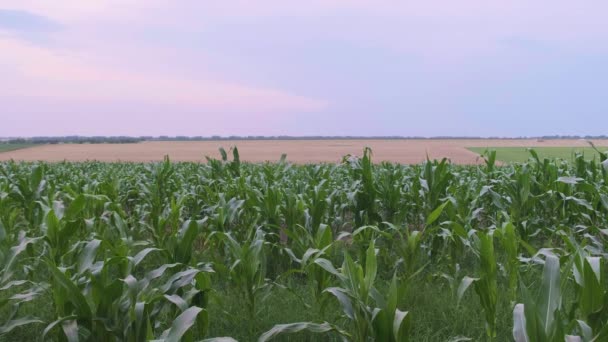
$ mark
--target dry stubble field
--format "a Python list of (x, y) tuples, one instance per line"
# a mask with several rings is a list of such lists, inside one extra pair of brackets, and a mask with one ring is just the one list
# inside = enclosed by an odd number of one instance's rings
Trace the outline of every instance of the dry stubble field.
[[(337, 162), (346, 154), (360, 155), (365, 146), (372, 148), (375, 162), (388, 161), (411, 164), (424, 161), (427, 155), (432, 159), (449, 158), (453, 163), (472, 164), (482, 162), (478, 155), (466, 149), (468, 147), (554, 147), (589, 146), (585, 140), (569, 140), (565, 139), (540, 141), (536, 139), (414, 139), (392, 140), (373, 140), (263, 140), (251, 141), (241, 140), (237, 141), (157, 142), (145, 142), (133, 144), (73, 144), (41, 145), (24, 149), (0, 153), (0, 160), (43, 161), (80, 161), (93, 160), (110, 162), (117, 161), (145, 162), (162, 160), (166, 154), (174, 161), (204, 161), (206, 156), (219, 158), (219, 147), (229, 148), (237, 145), (242, 160), (251, 162), (278, 161), (282, 153), (286, 153), (289, 161), (297, 163)], [(608, 146), (608, 140), (593, 141), (599, 146)]]

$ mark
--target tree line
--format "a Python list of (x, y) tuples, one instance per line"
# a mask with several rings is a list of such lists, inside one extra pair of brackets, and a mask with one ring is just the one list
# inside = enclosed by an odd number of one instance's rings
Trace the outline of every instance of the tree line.
[(45, 136), (8, 138), (0, 139), (0, 143), (17, 144), (49, 144), (70, 143), (74, 144), (93, 143), (123, 144), (130, 143), (136, 143), (146, 141), (201, 141), (236, 140), (347, 140), (370, 139), (395, 140), (408, 139), (537, 139), (541, 140), (564, 139), (608, 139), (606, 135), (593, 136), (589, 135), (584, 136), (572, 135), (557, 135), (530, 137), (523, 136), (517, 137), (502, 137), (494, 136), (488, 137), (466, 136), (435, 136), (431, 137), (413, 136), (290, 136), (286, 135), (274, 136), (221, 136), (216, 135), (212, 136)]

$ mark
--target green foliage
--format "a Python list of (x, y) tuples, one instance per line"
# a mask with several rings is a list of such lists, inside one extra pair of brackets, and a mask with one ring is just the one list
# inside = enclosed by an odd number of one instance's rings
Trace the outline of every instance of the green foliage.
[[(586, 341), (606, 341), (608, 334), (608, 287), (605, 264), (608, 229), (608, 181), (603, 163), (576, 156), (572, 162), (544, 158), (541, 152), (529, 151), (526, 163), (501, 166), (499, 154), (487, 153), (485, 165), (457, 166), (443, 160), (408, 166), (388, 163), (373, 164), (371, 150), (365, 149), (361, 158), (349, 157), (342, 164), (293, 165), (286, 162), (255, 164), (241, 163), (238, 149), (220, 150), (221, 160), (209, 159), (205, 164), (164, 161), (159, 163), (0, 163), (0, 340), (75, 340), (124, 341), (167, 340), (199, 341), (211, 336), (232, 335), (242, 340), (283, 338), (364, 341), (508, 339), (511, 331), (517, 341), (562, 341), (568, 336)], [(476, 294), (465, 294), (470, 286)]]
[[(576, 154), (581, 154), (587, 160), (597, 159), (598, 154), (596, 152), (592, 147), (536, 147), (532, 148), (544, 159), (545, 158), (553, 159), (557, 158), (569, 161), (574, 161)], [(488, 148), (482, 147), (470, 147), (469, 150), (482, 155), (487, 151), (491, 153), (496, 153), (496, 160), (509, 163), (514, 162), (527, 162), (530, 155), (526, 147), (492, 147)]]
[[(376, 257), (377, 251), (373, 240), (367, 249), (365, 267), (357, 263), (346, 252), (340, 272), (330, 264), (323, 264), (323, 268), (337, 279), (339, 286), (326, 288), (324, 292), (337, 300), (343, 312), (345, 318), (349, 320), (349, 328), (341, 328), (334, 324), (308, 322), (277, 325), (260, 337), (260, 341), (265, 341), (280, 334), (294, 333), (304, 330), (316, 333), (338, 332), (346, 340), (359, 341), (363, 342), (372, 339), (378, 341), (407, 341), (410, 333), (411, 315), (407, 312), (399, 310), (397, 306), (402, 299), (403, 291), (399, 288), (397, 277), (393, 277), (387, 293), (383, 295), (376, 287), (378, 267)], [(347, 334), (346, 331), (353, 331)]]
[(30, 147), (34, 146), (33, 144), (25, 143), (0, 143), (0, 153), (3, 152), (7, 152), (16, 150)]
[(266, 246), (265, 234), (261, 229), (257, 229), (252, 236), (243, 242), (239, 242), (228, 233), (219, 232), (215, 235), (225, 243), (229, 253), (229, 272), (230, 280), (236, 287), (240, 289), (251, 317), (256, 315), (256, 306), (262, 292), (269, 290), (270, 283), (266, 277), (265, 244)]
[(479, 236), (480, 244), (479, 248), (480, 266), (480, 276), (477, 278), (464, 277), (458, 291), (459, 302), (468, 288), (472, 283), (479, 298), (484, 311), (486, 323), (487, 334), (491, 339), (496, 337), (496, 309), (498, 293), (497, 282), (497, 271), (494, 248), (493, 236), (492, 232), (484, 233)]

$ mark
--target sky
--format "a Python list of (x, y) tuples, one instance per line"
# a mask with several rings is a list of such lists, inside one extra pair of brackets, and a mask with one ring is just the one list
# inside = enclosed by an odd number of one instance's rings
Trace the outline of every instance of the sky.
[(233, 135), (481, 136), (608, 135), (608, 1), (520, 0), (461, 0), (457, 1), (357, 0), (0, 0), (0, 136), (107, 135), (186, 135), (190, 136)]

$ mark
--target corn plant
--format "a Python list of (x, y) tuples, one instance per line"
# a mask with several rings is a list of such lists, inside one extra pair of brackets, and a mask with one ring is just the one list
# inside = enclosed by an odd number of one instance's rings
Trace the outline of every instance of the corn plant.
[(602, 259), (599, 257), (590, 256), (580, 249), (579, 252), (573, 256), (574, 260), (574, 265), (572, 269), (575, 285), (576, 301), (575, 305), (580, 313), (580, 318), (589, 325), (592, 331), (600, 331), (608, 322), (608, 291), (606, 288), (606, 282), (602, 272)]
[[(0, 268), (0, 310), (7, 310), (8, 314), (0, 320), (0, 336), (9, 332), (15, 328), (31, 324), (39, 324), (44, 322), (40, 319), (30, 315), (19, 315), (19, 309), (22, 304), (33, 301), (47, 290), (49, 284), (41, 283), (37, 283), (27, 280), (18, 280), (14, 278), (16, 267), (19, 262), (20, 255), (27, 254), (27, 250), (33, 244), (38, 243), (41, 238), (27, 238), (23, 232), (18, 239), (18, 244), (7, 249), (6, 241), (0, 240), (0, 265), (4, 265)], [(8, 294), (9, 290), (15, 294)]]
[(493, 235), (492, 231), (487, 233), (483, 233), (479, 236), (480, 244), (479, 251), (481, 272), (479, 278), (464, 277), (458, 290), (458, 297), (459, 301), (471, 284), (474, 284), (475, 291), (479, 298), (484, 311), (486, 324), (486, 329), (488, 337), (492, 339), (496, 337), (496, 308), (498, 296), (497, 281), (497, 271), (494, 248)]
[(293, 333), (305, 330), (315, 333), (337, 332), (344, 340), (361, 341), (367, 341), (371, 339), (378, 341), (407, 341), (409, 332), (411, 315), (397, 308), (402, 298), (402, 292), (399, 287), (396, 275), (393, 279), (386, 295), (382, 295), (375, 287), (377, 274), (376, 253), (375, 245), (372, 241), (367, 251), (365, 267), (357, 263), (347, 254), (340, 271), (336, 270), (331, 264), (327, 263), (322, 266), (326, 271), (332, 274), (338, 279), (341, 286), (327, 288), (323, 291), (337, 299), (345, 316), (351, 323), (349, 328), (341, 328), (334, 324), (309, 322), (277, 325), (260, 337), (259, 342), (268, 340), (282, 334)]
[[(372, 150), (365, 149), (360, 157), (346, 157), (343, 163), (298, 165), (282, 160), (257, 164), (241, 162), (238, 148), (220, 149), (220, 160), (208, 158), (206, 163), (184, 163), (168, 160), (155, 163), (50, 163), (0, 162), (0, 340), (167, 340), (203, 340), (215, 331), (229, 331), (250, 341), (277, 320), (275, 314), (288, 313), (296, 323), (278, 324), (260, 337), (263, 341), (290, 333), (325, 334), (351, 341), (398, 341), (408, 339), (441, 339), (449, 329), (461, 329), (459, 315), (469, 312), (471, 325), (451, 335), (476, 335), (498, 340), (509, 338), (501, 318), (513, 310), (515, 339), (519, 341), (608, 340), (608, 299), (605, 260), (608, 256), (608, 183), (606, 153), (597, 148), (598, 159), (589, 160), (575, 154), (573, 161), (543, 158), (532, 149), (525, 163), (501, 164), (492, 150), (485, 154), (485, 164), (467, 166), (432, 160), (416, 165), (372, 162)], [(432, 300), (443, 284), (433, 284), (438, 276), (448, 280), (458, 306), (446, 300), (443, 308), (418, 304)], [(433, 324), (446, 325), (431, 336), (423, 335), (428, 322), (414, 320), (435, 310), (445, 312)], [(461, 301), (470, 286), (479, 300)], [(414, 316), (402, 310), (403, 304), (423, 314)], [(237, 321), (244, 312), (248, 322)]]
[[(117, 257), (96, 261), (103, 252), (104, 243), (95, 239), (81, 245), (80, 251), (74, 250), (76, 261), (76, 267), (59, 267), (53, 264), (53, 260), (46, 261), (51, 275), (51, 286), (56, 316), (56, 320), (50, 323), (43, 332), (43, 337), (61, 328), (62, 335), (69, 340), (87, 339), (104, 340), (116, 339), (132, 341), (140, 341), (154, 338), (161, 327), (159, 317), (168, 315), (176, 317), (173, 326), (178, 325), (181, 331), (179, 337), (192, 335), (188, 331), (193, 323), (181, 322), (184, 315), (195, 315), (198, 331), (202, 336), (206, 333), (208, 322), (205, 307), (205, 292), (210, 290), (208, 277), (204, 274), (212, 271), (209, 267), (195, 268), (186, 268), (182, 271), (171, 273), (175, 270), (184, 267), (180, 264), (166, 264), (149, 272), (140, 279), (124, 271), (136, 269), (146, 256), (150, 255), (151, 249), (144, 249), (132, 258)], [(124, 272), (119, 280), (111, 275)], [(160, 337), (168, 335), (164, 332)], [(126, 268), (122, 264), (129, 264)]]
[(508, 279), (509, 297), (512, 304), (515, 304), (517, 289), (519, 281), (519, 270), (520, 264), (518, 252), (519, 240), (514, 225), (510, 222), (506, 222), (502, 227), (502, 228), (495, 231), (499, 237), (502, 248), (504, 251), (506, 260), (504, 264)]
[(513, 338), (518, 342), (525, 341), (564, 341), (566, 334), (565, 328), (562, 318), (564, 314), (562, 310), (562, 296), (561, 294), (562, 284), (560, 280), (560, 264), (559, 259), (556, 255), (548, 254), (544, 262), (543, 273), (542, 286), (539, 292), (539, 296), (535, 299), (525, 286), (522, 287), (524, 302), (516, 305), (513, 312), (514, 316)]
[(243, 298), (250, 317), (255, 317), (259, 303), (257, 302), (263, 302), (269, 291), (271, 284), (266, 277), (266, 272), (265, 249), (266, 242), (264, 238), (265, 234), (261, 229), (257, 229), (246, 241), (240, 242), (235, 239), (228, 233), (219, 232), (214, 235), (225, 243), (228, 250), (231, 262), (229, 269), (229, 274), (231, 282), (239, 289), (240, 294)]
[(334, 241), (331, 229), (326, 225), (321, 225), (314, 236), (309, 230), (299, 225), (295, 225), (296, 230), (288, 230), (286, 234), (294, 240), (295, 253), (291, 248), (285, 248), (286, 253), (298, 267), (287, 272), (289, 274), (297, 272), (304, 274), (311, 283), (312, 294), (318, 305), (318, 309), (322, 310), (326, 301), (327, 297), (322, 295), (326, 287), (328, 287), (331, 281), (331, 276), (328, 272), (324, 271), (324, 267), (333, 267), (327, 257), (331, 256), (332, 249), (334, 248)]

